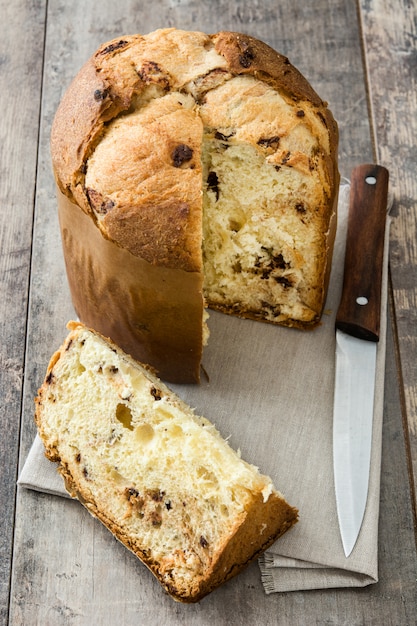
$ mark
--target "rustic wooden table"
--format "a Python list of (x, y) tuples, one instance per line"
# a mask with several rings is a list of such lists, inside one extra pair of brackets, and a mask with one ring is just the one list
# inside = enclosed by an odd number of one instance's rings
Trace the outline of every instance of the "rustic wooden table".
[[(17, 625), (104, 624), (271, 624), (417, 625), (416, 489), (417, 485), (417, 134), (417, 6), (411, 0), (216, 0), (90, 1), (36, 0), (0, 0), (1, 183), (0, 240), (1, 337), (0, 344), (1, 433), (0, 496), (2, 509), (0, 540), (0, 623)], [(147, 570), (76, 503), (16, 488), (16, 480), (34, 437), (33, 399), (49, 358), (65, 334), (65, 322), (73, 316), (61, 252), (48, 143), (52, 118), (63, 92), (73, 75), (99, 44), (119, 35), (150, 31), (165, 25), (204, 31), (235, 30), (255, 35), (286, 55), (304, 73), (323, 98), (328, 100), (340, 127), (340, 170), (348, 178), (354, 165), (375, 160), (389, 168), (394, 199), (390, 249), (390, 319), (387, 350), (379, 543), (380, 582), (367, 588), (301, 592), (266, 595), (261, 586), (257, 564), (194, 607), (178, 605), (164, 595)]]

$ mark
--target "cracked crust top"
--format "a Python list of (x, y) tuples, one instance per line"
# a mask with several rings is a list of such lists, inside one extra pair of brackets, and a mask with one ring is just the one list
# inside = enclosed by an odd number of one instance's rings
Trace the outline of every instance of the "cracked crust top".
[[(338, 130), (332, 114), (308, 82), (287, 58), (260, 41), (248, 35), (226, 31), (211, 35), (174, 29), (161, 29), (145, 36), (137, 35), (115, 39), (103, 45), (82, 68), (66, 92), (56, 113), (51, 136), (51, 152), (57, 183), (61, 191), (93, 218), (104, 236), (152, 263), (192, 271), (201, 271), (201, 235), (198, 231), (201, 224), (201, 141), (203, 130), (201, 107), (205, 105), (207, 94), (237, 76), (250, 76), (277, 92), (292, 107), (297, 107), (300, 123), (307, 124), (323, 148), (321, 163), (321, 183), (328, 198), (326, 219), (333, 209), (335, 191), (338, 179), (337, 156)], [(106, 138), (109, 126), (121, 122), (126, 113), (132, 113), (150, 103), (146, 128), (139, 137), (132, 137), (132, 128), (125, 126), (125, 142), (118, 141), (119, 162), (111, 167), (120, 167), (121, 186), (131, 174), (120, 165), (134, 140), (141, 148), (137, 159), (130, 159), (132, 168), (144, 168), (143, 178), (152, 181), (137, 194), (128, 189), (120, 202), (104, 197), (88, 183), (87, 172), (90, 168), (96, 147)], [(241, 126), (248, 142), (255, 141), (249, 132), (250, 120), (237, 117), (235, 123)], [(293, 155), (290, 165), (303, 168), (302, 158)], [(152, 173), (158, 178), (158, 203), (155, 199)], [(96, 177), (109, 176), (105, 169), (95, 171)], [(290, 156), (279, 153), (280, 164)], [(257, 137), (258, 145), (262, 147), (262, 137)], [(110, 142), (105, 157), (113, 148)], [(206, 106), (206, 115), (210, 120), (210, 112)], [(171, 93), (173, 98), (160, 98)], [(257, 112), (253, 111), (255, 124)]]

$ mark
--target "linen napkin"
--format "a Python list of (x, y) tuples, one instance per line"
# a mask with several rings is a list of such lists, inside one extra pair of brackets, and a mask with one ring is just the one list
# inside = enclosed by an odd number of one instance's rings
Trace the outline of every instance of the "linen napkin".
[[(365, 516), (359, 539), (349, 558), (345, 557), (338, 527), (333, 477), (332, 454), (332, 425), (335, 349), (334, 321), (341, 294), (349, 194), (350, 188), (348, 182), (340, 187), (338, 223), (329, 291), (321, 326), (311, 332), (279, 327), (211, 312), (209, 320), (210, 339), (204, 353), (204, 368), (208, 375), (199, 385), (169, 385), (181, 398), (214, 423), (233, 448), (240, 449), (243, 458), (271, 477), (277, 489), (283, 493), (290, 504), (299, 508), (299, 522), (272, 546), (259, 561), (265, 593), (284, 591), (339, 587), (358, 587), (376, 582), (378, 578), (378, 559), (377, 552), (385, 351), (387, 286), (388, 228), (386, 238), (383, 285), (381, 337), (378, 347), (372, 454), (369, 493)], [(44, 458), (42, 441), (36, 437), (18, 481), (20, 486), (63, 496), (67, 494), (53, 464)]]

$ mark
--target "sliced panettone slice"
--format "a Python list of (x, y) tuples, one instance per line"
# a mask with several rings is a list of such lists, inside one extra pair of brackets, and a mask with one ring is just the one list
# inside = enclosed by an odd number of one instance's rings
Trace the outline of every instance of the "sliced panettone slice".
[(51, 359), (45, 379), (36, 399), (36, 422), (49, 459), (56, 462), (70, 494), (75, 497), (151, 570), (165, 589), (174, 599), (184, 602), (195, 602), (238, 573), (297, 521), (298, 512), (275, 489), (270, 478), (259, 473), (258, 469), (242, 460), (207, 419), (198, 416), (161, 382), (148, 367), (138, 363), (96, 332), (74, 322), (69, 325), (70, 333), (62, 346)]

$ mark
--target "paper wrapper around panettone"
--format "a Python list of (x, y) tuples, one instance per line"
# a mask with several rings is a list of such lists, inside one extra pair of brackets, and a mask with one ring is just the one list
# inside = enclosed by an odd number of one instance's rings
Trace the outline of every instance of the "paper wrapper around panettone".
[(81, 322), (110, 338), (125, 351), (141, 362), (150, 364), (162, 379), (176, 383), (199, 382), (202, 351), (203, 317), (202, 274), (153, 265), (104, 238), (94, 221), (57, 189), (59, 217), (67, 276), (75, 310)]

